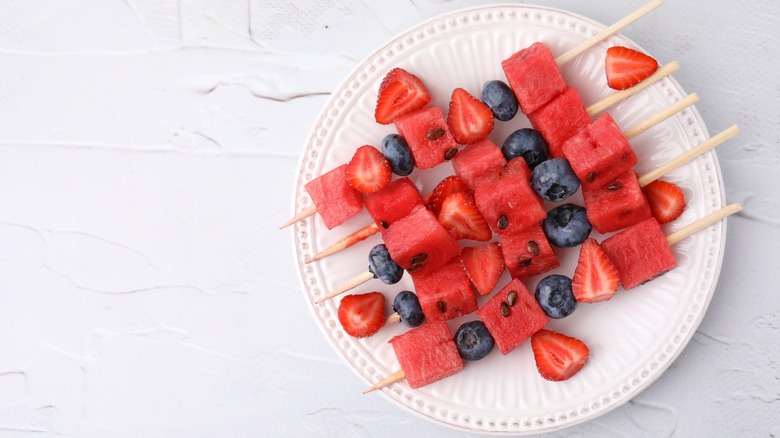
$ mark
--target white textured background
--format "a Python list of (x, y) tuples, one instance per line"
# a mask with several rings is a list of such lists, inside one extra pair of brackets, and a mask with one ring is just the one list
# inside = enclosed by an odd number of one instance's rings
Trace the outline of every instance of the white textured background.
[[(340, 81), (375, 47), (419, 21), (453, 9), (487, 3), (473, 0), (338, 1), (332, 0), (113, 0), (23, 1), (0, 1), (0, 371), (0, 436), (450, 436), (456, 432), (411, 416), (377, 395), (360, 396), (363, 385), (325, 341), (306, 308), (294, 268), (290, 234), (276, 229), (290, 214), (291, 193), (299, 155), (312, 122)], [(675, 77), (685, 89), (700, 93), (699, 110), (712, 133), (738, 122), (743, 133), (718, 150), (729, 202), (743, 202), (746, 212), (729, 220), (727, 252), (718, 288), (700, 328), (686, 349), (657, 382), (627, 404), (591, 422), (558, 432), (555, 436), (780, 436), (780, 249), (780, 24), (780, 5), (774, 0), (745, 2), (668, 0), (666, 5), (623, 32), (662, 61), (678, 59), (682, 67)], [(645, 1), (538, 0), (539, 4), (567, 9), (605, 23), (612, 23)]]

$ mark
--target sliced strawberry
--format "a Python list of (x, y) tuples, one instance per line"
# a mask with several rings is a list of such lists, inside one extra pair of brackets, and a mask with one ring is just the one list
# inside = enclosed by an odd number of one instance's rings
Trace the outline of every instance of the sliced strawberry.
[(356, 190), (364, 194), (373, 194), (385, 188), (390, 182), (392, 175), (389, 163), (379, 150), (369, 144), (358, 148), (347, 166), (346, 173), (347, 182)]
[(609, 87), (618, 90), (623, 90), (631, 87), (637, 84), (651, 75), (658, 69), (658, 62), (653, 58), (645, 54), (629, 48), (620, 46), (608, 48), (606, 58), (606, 76)]
[(385, 77), (380, 85), (375, 113), (375, 120), (381, 124), (390, 124), (397, 118), (425, 106), (431, 99), (429, 92), (420, 79), (412, 74), (400, 68), (393, 68)]
[(465, 90), (461, 88), (456, 88), (452, 94), (447, 121), (450, 130), (457, 143), (462, 144), (471, 144), (485, 139), (492, 130), (494, 126), (494, 120), (492, 112), (485, 104), (471, 95)]
[(498, 282), (504, 270), (505, 266), (500, 246), (498, 242), (493, 242), (477, 247), (464, 247), (461, 252), (460, 257), (467, 275), (479, 294), (483, 296), (489, 295)]
[(680, 216), (685, 208), (686, 204), (682, 190), (676, 185), (672, 183), (660, 180), (656, 180), (643, 188), (643, 192), (647, 199), (653, 216), (660, 224), (671, 222)]
[(619, 283), (619, 273), (617, 269), (595, 239), (589, 237), (581, 246), (577, 265), (575, 269), (572, 284), (572, 289), (575, 299), (579, 302), (594, 303), (609, 300), (616, 293)]
[(486, 241), (490, 240), (492, 236), (492, 232), (482, 216), (479, 212), (471, 194), (463, 192), (458, 192), (450, 195), (446, 198), (442, 206), (438, 219), (441, 224), (450, 234), (455, 240), (466, 239), (480, 241)]
[(589, 349), (582, 341), (550, 330), (542, 329), (534, 334), (531, 339), (532, 348), (538, 371), (544, 379), (555, 381), (563, 381), (568, 379), (578, 372), (583, 366), (589, 354)]
[(470, 192), (468, 185), (459, 177), (455, 175), (450, 175), (440, 181), (431, 193), (426, 196), (425, 202), (429, 209), (438, 217), (441, 211), (441, 207), (444, 201), (450, 194), (460, 192)]
[(357, 338), (361, 338), (370, 336), (376, 333), (385, 323), (385, 296), (378, 292), (370, 292), (363, 294), (354, 294), (345, 296), (340, 302), (338, 310), (338, 318), (345, 331), (351, 336)]

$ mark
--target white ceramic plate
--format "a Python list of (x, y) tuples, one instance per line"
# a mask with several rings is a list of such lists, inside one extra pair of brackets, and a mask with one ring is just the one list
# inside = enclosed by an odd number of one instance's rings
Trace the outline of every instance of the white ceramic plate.
[[(555, 430), (592, 419), (628, 401), (659, 377), (686, 345), (704, 315), (716, 285), (723, 253), (725, 223), (714, 225), (672, 247), (679, 265), (674, 271), (631, 291), (620, 290), (612, 300), (597, 304), (583, 304), (566, 319), (550, 321), (549, 328), (582, 339), (592, 351), (586, 366), (570, 380), (559, 383), (545, 381), (537, 374), (529, 341), (503, 357), (496, 349), (482, 361), (466, 363), (461, 373), (414, 391), (405, 383), (397, 383), (381, 391), (381, 395), (404, 409), (437, 423), (463, 430), (492, 433), (523, 434)], [(504, 5), (461, 10), (429, 20), (391, 40), (363, 61), (334, 93), (315, 124), (303, 152), (294, 193), (294, 206), (296, 213), (311, 205), (303, 184), (350, 159), (356, 148), (367, 143), (377, 146), (385, 135), (394, 131), (393, 126), (382, 126), (372, 120), (378, 87), (387, 70), (399, 66), (419, 76), (429, 88), (435, 104), (446, 110), (453, 88), (462, 87), (478, 97), (483, 83), (492, 79), (505, 79), (499, 62), (537, 40), (548, 44), (556, 57), (604, 27), (599, 23), (564, 11), (525, 5)], [(313, 301), (366, 268), (368, 250), (381, 241), (378, 235), (317, 263), (306, 265), (302, 260), (371, 222), (364, 212), (333, 230), (327, 230), (318, 216), (301, 222), (294, 227), (294, 246), (305, 296), (314, 317), (325, 336), (350, 367), (369, 385), (400, 368), (388, 340), (407, 329), (401, 325), (385, 329), (365, 340), (352, 339), (343, 332), (337, 318), (338, 297), (318, 306)], [(695, 109), (688, 109), (632, 140), (632, 144), (640, 159), (637, 170), (640, 175), (708, 138), (706, 127)], [(682, 216), (664, 229), (670, 233), (723, 206), (724, 194), (716, 154), (710, 153), (664, 177), (682, 187), (689, 205)], [(561, 69), (566, 82), (580, 91), (587, 106), (611, 93), (604, 78), (604, 58), (607, 47), (618, 45), (639, 48), (634, 42), (618, 35), (587, 51)], [(622, 128), (626, 129), (687, 95), (674, 80), (668, 78), (608, 111)], [(444, 163), (436, 168), (411, 174), (423, 194), (429, 192), (442, 177), (453, 173), (450, 163)], [(399, 284), (388, 286), (374, 279), (353, 291), (357, 293), (378, 290), (387, 295), (388, 309), (398, 291), (414, 288), (407, 274)], [(497, 122), (491, 137), (499, 146), (512, 130), (530, 125), (521, 113), (510, 122)], [(579, 249), (556, 250), (562, 266), (553, 272), (573, 276)], [(450, 321), (452, 332), (463, 322), (477, 318), (473, 315)], [(524, 280), (533, 291), (540, 277)], [(569, 200), (583, 205), (579, 193)], [(509, 281), (506, 272), (496, 290)], [(355, 397), (380, 397), (356, 393)]]

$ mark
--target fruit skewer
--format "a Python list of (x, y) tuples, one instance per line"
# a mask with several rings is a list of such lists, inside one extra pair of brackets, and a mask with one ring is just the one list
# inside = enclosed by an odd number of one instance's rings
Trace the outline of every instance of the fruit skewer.
[[(667, 247), (676, 243), (688, 236), (692, 235), (701, 230), (722, 220), (727, 217), (742, 210), (739, 204), (734, 203), (729, 205), (702, 218), (676, 232), (664, 237), (664, 242)], [(402, 368), (377, 382), (364, 391), (363, 394), (380, 389), (403, 380), (406, 378), (406, 373)], [(623, 242), (615, 239), (613, 245), (620, 246)], [(665, 270), (658, 271), (650, 275), (656, 276), (662, 274)], [(656, 235), (650, 235), (647, 239), (653, 239)], [(610, 244), (605, 250), (609, 253)], [(634, 233), (641, 236), (641, 233)], [(459, 367), (455, 372), (460, 371)], [(623, 276), (621, 272), (621, 281)]]
[[(627, 138), (631, 138), (645, 131), (651, 127), (667, 119), (673, 115), (696, 102), (699, 97), (694, 93), (662, 110), (635, 126), (626, 130), (624, 134)], [(317, 303), (321, 303), (327, 300), (350, 290), (368, 281), (377, 277), (370, 267), (368, 270), (361, 273), (350, 279), (316, 301)], [(401, 276), (398, 276), (399, 281)]]
[[(556, 62), (558, 66), (562, 65), (575, 58), (605, 39), (619, 32), (642, 17), (661, 6), (663, 2), (660, 0), (653, 0), (612, 25), (604, 29), (600, 32), (576, 46), (557, 58)], [(283, 229), (302, 220), (312, 216), (318, 212), (318, 207), (314, 204), (298, 213), (292, 218), (280, 226), (279, 229)], [(609, 101), (600, 104), (596, 109), (600, 111), (610, 106)], [(611, 105), (618, 101), (613, 99)], [(622, 99), (628, 96), (623, 95)], [(672, 64), (672, 68), (676, 68)]]
[[(632, 96), (677, 71), (680, 65), (676, 62), (671, 62), (662, 67), (655, 73), (632, 88), (614, 93), (588, 107), (586, 111), (591, 117), (601, 112), (615, 104)], [(334, 254), (364, 240), (381, 231), (376, 223), (372, 223), (341, 239), (322, 251), (305, 260), (305, 263), (310, 263)], [(625, 132), (626, 138), (632, 138), (660, 121), (648, 120)], [(316, 206), (312, 206), (297, 215), (281, 227), (283, 228), (317, 213)], [(693, 94), (685, 99), (698, 99)], [(684, 104), (685, 100), (677, 103)], [(660, 113), (657, 117), (663, 117)]]

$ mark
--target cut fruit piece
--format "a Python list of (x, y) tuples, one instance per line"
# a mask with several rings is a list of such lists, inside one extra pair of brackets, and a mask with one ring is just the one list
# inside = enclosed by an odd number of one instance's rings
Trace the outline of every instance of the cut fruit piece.
[(563, 157), (563, 144), (577, 132), (587, 126), (590, 121), (579, 92), (573, 88), (569, 88), (532, 113), (527, 115), (534, 129), (541, 133), (548, 146), (550, 157)]
[(581, 245), (578, 262), (572, 281), (572, 289), (575, 299), (579, 302), (592, 303), (606, 301), (613, 297), (619, 286), (619, 274), (615, 266), (595, 239), (589, 238)]
[(532, 336), (531, 343), (537, 368), (541, 376), (547, 380), (554, 381), (565, 381), (582, 369), (589, 355), (589, 349), (581, 340), (548, 330), (542, 329)]
[(438, 269), (420, 273), (415, 271), (410, 273), (417, 294), (420, 305), (428, 321), (447, 320), (471, 313), (477, 309), (476, 297), (471, 287), (470, 281), (463, 268), (459, 258), (455, 257)]
[(669, 182), (661, 180), (656, 180), (643, 188), (642, 190), (646, 197), (649, 204), (652, 215), (661, 225), (672, 221), (679, 217), (685, 209), (686, 203), (683, 193), (679, 186)]
[(453, 168), (458, 176), (473, 190), (476, 185), (476, 180), (487, 172), (492, 172), (498, 174), (506, 163), (506, 161), (499, 147), (489, 139), (484, 140), (468, 145), (460, 151), (452, 161)]
[(490, 178), (479, 180), (474, 193), (476, 205), (485, 220), (494, 232), (500, 234), (510, 234), (517, 233), (543, 220), (547, 215), (543, 202), (536, 194), (525, 176), (503, 174), (499, 179), (494, 175)]
[(566, 89), (566, 85), (550, 49), (543, 43), (537, 42), (505, 59), (501, 64), (510, 86), (516, 95), (522, 112), (528, 114), (534, 112)]
[(582, 193), (588, 220), (598, 232), (604, 234), (626, 228), (652, 216), (650, 207), (643, 193), (633, 169), (629, 169), (618, 176), (603, 186), (595, 189), (582, 185)]
[(358, 148), (347, 166), (346, 173), (346, 178), (349, 185), (359, 192), (368, 195), (376, 193), (385, 188), (391, 182), (392, 174), (389, 163), (379, 150), (369, 145), (365, 145)]
[(376, 333), (385, 324), (385, 299), (384, 295), (378, 292), (368, 292), (370, 293), (347, 295), (341, 300), (338, 310), (338, 318), (345, 331), (351, 336), (357, 338), (362, 338), (370, 336)]
[(498, 348), (505, 355), (546, 325), (550, 321), (533, 295), (520, 280), (514, 279), (493, 296), (490, 300), (477, 310), (477, 315), (484, 323), (493, 337)]
[(410, 330), (401, 335), (393, 337), (390, 341), (407, 382), (411, 388), (416, 389), (457, 373), (463, 368), (463, 363), (446, 321), (426, 323), (419, 327)]
[(658, 68), (658, 62), (653, 58), (645, 54), (629, 48), (620, 46), (608, 48), (605, 63), (605, 70), (608, 84), (610, 88), (617, 90), (623, 90), (632, 87), (653, 74)]
[(489, 227), (479, 212), (470, 193), (458, 192), (450, 195), (446, 198), (442, 206), (438, 219), (444, 228), (457, 240), (465, 239), (485, 242), (491, 239), (492, 233)]
[(464, 269), (472, 284), (478, 293), (483, 296), (489, 295), (497, 284), (505, 268), (504, 260), (499, 242), (492, 242), (487, 244), (475, 247), (466, 247), (462, 249), (460, 256)]
[(438, 217), (441, 211), (442, 205), (448, 196), (454, 193), (461, 192), (470, 192), (468, 185), (459, 176), (451, 175), (440, 181), (431, 193), (426, 203), (429, 209)]
[(394, 123), (399, 134), (405, 138), (418, 169), (426, 169), (431, 168), (455, 157), (458, 151), (458, 146), (450, 131), (441, 109), (435, 106), (429, 106), (414, 111), (396, 119)]
[(560, 263), (545, 235), (541, 225), (536, 223), (521, 231), (516, 233), (499, 235), (502, 253), (507, 269), (513, 278), (522, 279), (549, 271), (558, 267)]
[(347, 183), (346, 176), (347, 165), (344, 164), (307, 183), (305, 187), (326, 227), (330, 229), (343, 223), (359, 213), (363, 209), (362, 195)]
[(393, 68), (385, 77), (380, 85), (375, 113), (375, 118), (378, 123), (383, 124), (390, 124), (397, 118), (423, 107), (429, 102), (431, 98), (427, 89), (419, 78), (400, 68)]
[(492, 130), (494, 126), (494, 120), (492, 112), (489, 107), (462, 88), (456, 88), (452, 94), (447, 118), (447, 122), (454, 137), (457, 143), (466, 145), (477, 142), (485, 139)]
[(415, 185), (407, 178), (400, 178), (390, 183), (384, 190), (374, 194), (366, 196), (363, 200), (366, 209), (378, 227), (382, 233), (392, 224), (409, 214), (413, 208), (419, 205), (423, 205), (423, 201)]

